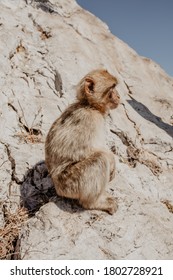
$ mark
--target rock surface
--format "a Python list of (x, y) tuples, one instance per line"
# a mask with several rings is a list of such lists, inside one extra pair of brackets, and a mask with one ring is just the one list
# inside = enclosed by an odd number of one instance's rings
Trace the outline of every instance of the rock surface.
[[(0, 5), (1, 12), (0, 23), (0, 85), (1, 89), (0, 114), (0, 199), (1, 203), (0, 218), (0, 226), (3, 227), (4, 221), (3, 204), (9, 204), (13, 211), (22, 203), (33, 215), (23, 226), (19, 239), (20, 243), (19, 249), (21, 259), (173, 259), (173, 115), (173, 78), (169, 77), (157, 64), (147, 58), (141, 57), (133, 50), (123, 42), (111, 34), (107, 26), (97, 18), (83, 9), (73, 0), (37, 0), (19, 1), (1, 0)], [(118, 88), (121, 98), (121, 104), (107, 119), (107, 141), (110, 148), (114, 151), (117, 169), (117, 175), (114, 181), (108, 186), (111, 193), (117, 198), (119, 206), (117, 213), (112, 216), (99, 211), (84, 211), (73, 201), (57, 197), (53, 187), (44, 163), (44, 143), (45, 137), (52, 123), (75, 97), (75, 86), (81, 77), (91, 70), (100, 67), (106, 68), (118, 78), (119, 82)]]

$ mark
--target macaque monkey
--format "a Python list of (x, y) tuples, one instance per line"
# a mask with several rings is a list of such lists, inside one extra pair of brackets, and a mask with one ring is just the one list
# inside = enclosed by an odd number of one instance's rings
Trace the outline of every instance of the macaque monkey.
[(52, 125), (46, 139), (45, 150), (46, 165), (53, 181), (57, 194), (61, 196), (78, 200), (80, 205), (86, 209), (97, 209), (105, 211), (112, 215), (117, 209), (117, 205), (114, 198), (106, 192), (106, 187), (109, 181), (113, 180), (115, 173), (115, 161), (113, 153), (106, 147), (104, 123), (104, 116), (108, 113), (110, 109), (114, 109), (118, 106), (120, 98), (115, 88), (118, 80), (107, 71), (102, 69), (90, 72), (80, 81), (77, 87), (77, 101), (68, 107), (56, 121)]

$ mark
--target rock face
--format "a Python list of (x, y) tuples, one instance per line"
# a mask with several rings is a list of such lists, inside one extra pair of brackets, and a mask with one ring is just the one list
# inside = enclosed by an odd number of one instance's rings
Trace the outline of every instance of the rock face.
[[(140, 56), (123, 42), (111, 34), (107, 26), (97, 18), (77, 5), (74, 0), (51, 0), (19, 1), (2, 0), (0, 4), (1, 13), (0, 22), (0, 85), (1, 89), (0, 114), (0, 172), (1, 228), (4, 224), (3, 204), (8, 204), (14, 211), (21, 203), (34, 215), (23, 225), (19, 238), (18, 250), (22, 259), (173, 259), (173, 111), (173, 79), (166, 74), (158, 65), (149, 59)], [(100, 67), (106, 68), (119, 79), (118, 91), (121, 97), (121, 104), (107, 119), (107, 141), (110, 148), (115, 154), (117, 173), (115, 180), (108, 186), (110, 192), (117, 198), (119, 206), (118, 211), (112, 216), (99, 211), (85, 211), (78, 206), (75, 201), (60, 198), (56, 195), (44, 163), (44, 143), (45, 137), (52, 123), (75, 97), (75, 84), (89, 71)]]

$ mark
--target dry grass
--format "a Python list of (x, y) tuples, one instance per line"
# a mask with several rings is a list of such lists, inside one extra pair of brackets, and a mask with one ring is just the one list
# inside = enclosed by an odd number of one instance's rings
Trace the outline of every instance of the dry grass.
[(22, 224), (26, 221), (28, 217), (27, 210), (24, 208), (20, 208), (14, 213), (12, 213), (4, 207), (4, 216), (5, 224), (3, 228), (1, 229), (0, 230), (0, 259), (12, 259), (15, 253), (15, 246), (18, 239), (19, 234)]
[(31, 132), (32, 133), (26, 133), (22, 132), (24, 133), (18, 133), (14, 136), (16, 136), (20, 138), (20, 140), (24, 140), (25, 143), (33, 143), (31, 144), (38, 143), (43, 143), (42, 139), (42, 135), (40, 134), (36, 135)]

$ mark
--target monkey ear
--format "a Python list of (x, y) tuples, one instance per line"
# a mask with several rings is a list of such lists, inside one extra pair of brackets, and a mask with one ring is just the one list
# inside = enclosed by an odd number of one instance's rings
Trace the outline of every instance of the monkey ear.
[(93, 94), (94, 92), (94, 86), (95, 84), (93, 79), (89, 77), (88, 76), (85, 80), (85, 92), (88, 94)]

